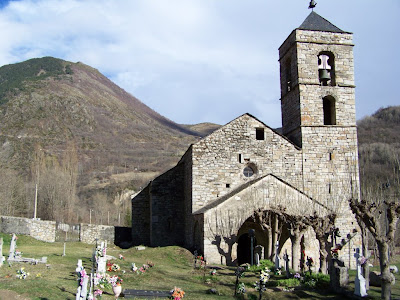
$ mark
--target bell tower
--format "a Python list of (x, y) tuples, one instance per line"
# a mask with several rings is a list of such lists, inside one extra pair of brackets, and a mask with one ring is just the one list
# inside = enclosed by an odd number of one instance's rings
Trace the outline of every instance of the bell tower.
[[(330, 210), (336, 214), (336, 225), (342, 234), (353, 234), (358, 227), (357, 223), (349, 208), (348, 199), (355, 197), (359, 198), (359, 181), (357, 133), (355, 113), (355, 93), (352, 33), (343, 31), (316, 13), (312, 11), (302, 24), (290, 34), (279, 49), (279, 55), (281, 78), (281, 95), (282, 131), (285, 136), (302, 149), (302, 189), (308, 195), (326, 205)], [(347, 249), (341, 254), (348, 265), (353, 265), (351, 250)], [(360, 245), (361, 241), (359, 237), (353, 239), (352, 245)]]
[(330, 129), (326, 126), (355, 126), (355, 109), (353, 51), (352, 34), (342, 30), (312, 11), (300, 27), (294, 30), (279, 49), (281, 78), (281, 102), (283, 133), (298, 146), (302, 147), (304, 141), (305, 127)]

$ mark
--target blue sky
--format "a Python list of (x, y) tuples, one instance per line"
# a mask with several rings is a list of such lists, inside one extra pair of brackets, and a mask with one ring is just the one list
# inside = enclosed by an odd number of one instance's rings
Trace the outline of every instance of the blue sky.
[[(0, 0), (0, 66), (23, 61), (35, 57), (51, 56), (74, 62), (80, 61), (97, 69), (127, 91), (161, 114), (178, 123), (189, 124), (208, 122), (224, 124), (244, 113), (251, 113), (271, 127), (281, 127), (279, 79), (278, 48), (290, 33), (303, 22), (310, 12), (308, 8), (309, 0), (268, 1), (262, 0), (26, 0), (10, 1)], [(373, 0), (317, 0), (316, 12), (343, 30), (354, 32), (357, 119), (371, 114), (381, 107), (400, 104), (400, 97), (396, 94), (400, 64), (397, 56), (400, 41), (398, 32), (400, 28), (400, 0), (377, 1)]]

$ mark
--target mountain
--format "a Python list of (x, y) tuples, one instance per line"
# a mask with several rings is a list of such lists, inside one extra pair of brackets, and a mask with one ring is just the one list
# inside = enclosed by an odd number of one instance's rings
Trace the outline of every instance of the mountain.
[(362, 186), (367, 186), (371, 188), (381, 188), (390, 189), (394, 192), (399, 189), (400, 155), (400, 106), (391, 106), (393, 107), (382, 108), (372, 115), (362, 119), (357, 122), (358, 129), (360, 172), (361, 176)]
[(203, 135), (188, 126), (180, 125), (162, 116), (116, 85), (96, 70), (80, 62), (74, 63), (50, 57), (43, 57), (0, 67), (0, 168), (16, 174), (26, 181), (35, 180), (35, 160), (38, 151), (44, 158), (45, 164), (62, 165), (62, 160), (71, 149), (77, 153), (79, 174), (77, 181), (79, 198), (90, 197), (94, 190), (105, 189), (109, 197), (124, 188), (136, 189), (157, 174), (175, 165), (190, 144), (198, 140)]

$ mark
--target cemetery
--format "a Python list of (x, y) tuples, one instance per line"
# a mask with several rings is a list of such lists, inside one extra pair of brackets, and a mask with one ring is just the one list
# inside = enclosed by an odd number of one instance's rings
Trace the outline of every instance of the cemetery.
[[(339, 268), (332, 281), (329, 275), (318, 274), (312, 271), (313, 258), (305, 256), (304, 267), (299, 273), (287, 268), (291, 257), (282, 252), (272, 260), (260, 260), (254, 248), (254, 265), (245, 264), (240, 267), (210, 264), (201, 253), (192, 253), (185, 249), (176, 246), (162, 247), (133, 247), (129, 249), (122, 249), (109, 242), (98, 240), (96, 245), (79, 242), (59, 242), (49, 243), (36, 240), (28, 236), (1, 233), (2, 242), (0, 248), (3, 263), (0, 268), (0, 295), (20, 295), (22, 299), (101, 299), (115, 299), (115, 292), (120, 298), (141, 299), (173, 299), (172, 295), (181, 296), (185, 299), (361, 299), (380, 299), (380, 287), (372, 286), (366, 291), (361, 271), (363, 264), (358, 252), (354, 253), (358, 263), (356, 271)], [(392, 287), (392, 299), (400, 299), (399, 274), (395, 269), (400, 267), (400, 256), (392, 257), (393, 272), (396, 282)], [(379, 273), (379, 263), (371, 257), (366, 262), (373, 264), (371, 274)], [(331, 281), (336, 285), (332, 290)]]

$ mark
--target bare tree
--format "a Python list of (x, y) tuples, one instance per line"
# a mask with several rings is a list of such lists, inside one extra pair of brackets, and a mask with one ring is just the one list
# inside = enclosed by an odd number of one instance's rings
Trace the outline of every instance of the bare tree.
[[(334, 239), (333, 238), (333, 234), (335, 234), (336, 230), (334, 225), (336, 216), (335, 214), (331, 214), (325, 217), (321, 217), (316, 214), (305, 219), (305, 222), (309, 224), (313, 229), (316, 235), (316, 240), (317, 238), (319, 244), (320, 260), (320, 266), (319, 271), (323, 273), (323, 274), (327, 274), (327, 263), (331, 258), (331, 251), (333, 244)], [(330, 236), (331, 240), (329, 241)]]

